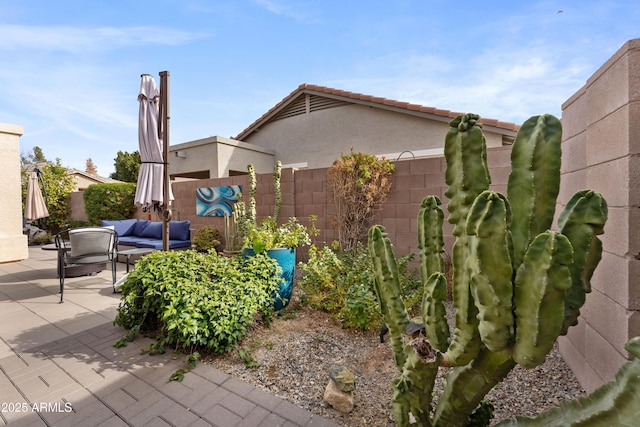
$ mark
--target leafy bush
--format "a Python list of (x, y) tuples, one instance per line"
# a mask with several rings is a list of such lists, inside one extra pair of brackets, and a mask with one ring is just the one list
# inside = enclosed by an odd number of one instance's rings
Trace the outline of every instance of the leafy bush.
[(184, 350), (208, 349), (220, 354), (231, 350), (245, 334), (259, 312), (268, 321), (273, 311), (273, 294), (280, 287), (279, 268), (276, 262), (265, 255), (259, 254), (253, 257), (217, 257), (190, 250), (180, 251), (156, 251), (140, 259), (122, 287), (122, 297), (114, 323), (133, 331), (156, 332), (159, 343)]
[(70, 202), (70, 194), (73, 190), (75, 186), (73, 179), (68, 173), (68, 169), (61, 165), (60, 159), (56, 159), (56, 162), (45, 165), (42, 169), (43, 170), (42, 179), (44, 183), (44, 191), (47, 197), (46, 201), (48, 209), (49, 216), (46, 220), (46, 225), (47, 229), (54, 233), (65, 227), (68, 222), (71, 213)]
[(338, 230), (340, 244), (342, 248), (354, 248), (357, 242), (366, 241), (367, 233), (373, 222), (376, 212), (386, 200), (391, 187), (391, 180), (395, 167), (392, 162), (383, 158), (379, 159), (375, 156), (353, 151), (353, 147), (349, 155), (342, 155), (340, 159), (335, 160), (327, 172), (328, 183), (333, 192), (337, 209), (335, 223)]
[(131, 218), (136, 211), (136, 207), (134, 203), (136, 187), (136, 184), (128, 183), (110, 183), (106, 184), (92, 184), (85, 190), (83, 196), (85, 204), (85, 210), (90, 224), (97, 225), (104, 219), (113, 220), (119, 220)]
[[(311, 306), (333, 314), (333, 318), (347, 328), (357, 328), (365, 330), (372, 326), (379, 326), (382, 322), (378, 300), (375, 293), (373, 267), (367, 248), (359, 242), (351, 249), (340, 250), (338, 242), (333, 242), (332, 246), (325, 245), (320, 249), (314, 246), (309, 247), (309, 262), (298, 265), (303, 274), (299, 282), (306, 295), (303, 300)], [(416, 272), (408, 270), (408, 263), (415, 256), (413, 254), (397, 259), (401, 275), (401, 283), (408, 311), (418, 314), (422, 296), (422, 285)]]
[(191, 240), (195, 250), (202, 252), (207, 252), (212, 249), (216, 249), (217, 247), (221, 245), (222, 237), (221, 232), (217, 229), (213, 227), (209, 226), (204, 226), (197, 230)]

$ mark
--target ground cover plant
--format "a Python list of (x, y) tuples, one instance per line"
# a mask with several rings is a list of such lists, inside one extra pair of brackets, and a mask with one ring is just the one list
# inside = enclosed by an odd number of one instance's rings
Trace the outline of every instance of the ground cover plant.
[[(392, 381), (394, 418), (398, 426), (408, 426), (414, 418), (416, 426), (447, 426), (488, 425), (491, 417), (490, 405), (481, 402), (485, 395), (517, 365), (531, 369), (542, 364), (557, 338), (576, 324), (587, 293), (591, 291), (590, 280), (602, 254), (602, 243), (597, 236), (603, 233), (607, 215), (607, 205), (601, 195), (591, 190), (581, 190), (572, 197), (558, 217), (557, 231), (551, 230), (560, 183), (561, 122), (551, 115), (535, 116), (524, 122), (517, 135), (511, 153), (512, 167), (506, 196), (489, 190), (490, 181), (485, 141), (477, 115), (465, 114), (452, 120), (445, 142), (446, 178), (449, 218), (456, 239), (452, 253), (453, 275), (453, 302), (456, 309), (454, 331), (450, 334), (444, 303), (447, 294), (444, 270), (443, 213), (437, 196), (425, 196), (418, 215), (418, 239), (424, 295), (419, 325), (410, 319), (403, 304), (398, 270), (392, 246), (382, 226), (370, 228), (368, 243), (374, 263), (376, 286), (384, 319), (390, 331), (394, 362), (402, 373)], [(504, 425), (636, 425), (640, 412), (638, 359), (624, 365), (613, 383), (604, 386), (586, 399), (565, 404), (560, 410), (544, 413), (535, 419), (508, 421)], [(435, 377), (440, 367), (451, 368), (436, 405), (432, 406)], [(627, 343), (627, 351), (638, 356), (638, 338)]]
[(254, 257), (223, 257), (189, 250), (179, 251), (157, 251), (147, 255), (138, 261), (121, 288), (122, 296), (114, 323), (130, 330), (130, 334), (118, 342), (117, 346), (124, 345), (139, 333), (153, 334), (158, 342), (149, 350), (163, 352), (165, 346), (192, 354), (196, 351), (222, 353), (232, 350), (246, 333), (249, 327), (259, 315), (268, 322), (273, 312), (273, 294), (280, 287), (279, 268), (276, 262), (265, 255), (259, 254)]
[[(377, 297), (375, 293), (373, 264), (366, 245), (357, 242), (353, 248), (341, 249), (338, 242), (320, 247), (310, 246), (307, 263), (300, 263), (299, 267), (302, 273), (299, 283), (304, 292), (303, 302), (315, 308), (332, 314), (334, 320), (346, 328), (357, 328), (365, 331), (371, 327), (379, 328), (383, 322)], [(422, 284), (416, 272), (408, 267), (416, 254), (411, 254), (397, 259), (402, 293), (407, 310), (414, 315), (419, 315), (422, 292)]]

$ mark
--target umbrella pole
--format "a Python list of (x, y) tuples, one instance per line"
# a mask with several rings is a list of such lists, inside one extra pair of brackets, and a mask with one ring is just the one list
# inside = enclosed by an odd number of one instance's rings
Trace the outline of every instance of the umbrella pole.
[(170, 211), (168, 206), (170, 190), (169, 191), (170, 179), (168, 164), (169, 142), (169, 71), (163, 71), (158, 74), (160, 74), (160, 111), (163, 147), (163, 168), (164, 172), (163, 187), (162, 221), (163, 221), (162, 231), (163, 251), (169, 251), (169, 229)]

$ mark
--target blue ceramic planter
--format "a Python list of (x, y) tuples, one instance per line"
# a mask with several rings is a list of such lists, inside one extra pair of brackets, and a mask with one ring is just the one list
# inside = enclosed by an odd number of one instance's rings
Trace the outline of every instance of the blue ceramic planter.
[[(280, 277), (283, 279), (284, 283), (282, 283), (279, 290), (274, 297), (274, 310), (277, 311), (283, 310), (290, 302), (293, 290), (295, 273), (296, 255), (296, 248), (275, 248), (266, 251), (268, 256), (276, 261), (282, 270)], [(251, 248), (244, 248), (243, 253), (244, 257), (254, 256), (256, 252)]]

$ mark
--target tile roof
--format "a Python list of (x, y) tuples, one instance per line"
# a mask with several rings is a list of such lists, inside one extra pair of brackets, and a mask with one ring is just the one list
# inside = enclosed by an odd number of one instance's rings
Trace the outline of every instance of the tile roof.
[[(414, 114), (418, 113), (437, 116), (447, 119), (452, 119), (462, 113), (441, 109), (388, 99), (386, 98), (356, 93), (322, 86), (307, 84), (302, 84), (250, 125), (238, 134), (234, 139), (241, 140), (267, 122), (287, 105), (297, 98), (302, 94), (324, 95), (355, 103), (366, 104), (382, 108), (391, 109), (400, 112), (405, 109), (408, 114)], [(479, 122), (486, 126), (490, 126), (509, 132), (517, 132), (520, 126), (514, 123), (500, 121), (496, 119), (484, 118), (480, 118)]]
[(87, 172), (76, 169), (69, 169), (67, 173), (69, 175), (82, 175), (89, 179), (102, 183), (120, 183), (123, 181), (116, 180), (109, 177), (104, 177), (96, 174), (92, 174)]

